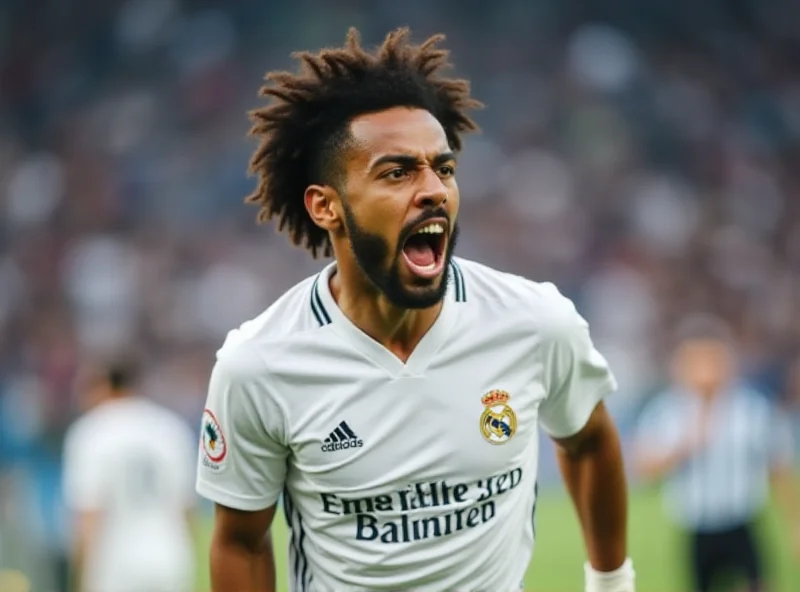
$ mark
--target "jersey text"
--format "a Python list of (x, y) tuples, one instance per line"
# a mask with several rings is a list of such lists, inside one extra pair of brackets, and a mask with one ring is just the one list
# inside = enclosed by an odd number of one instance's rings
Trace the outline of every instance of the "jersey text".
[[(323, 512), (335, 516), (355, 516), (355, 539), (365, 541), (379, 541), (387, 544), (408, 542), (450, 535), (467, 528), (475, 528), (492, 520), (496, 514), (496, 498), (517, 487), (522, 480), (522, 468), (516, 468), (508, 472), (479, 480), (471, 484), (442, 481), (415, 483), (402, 490), (388, 494), (362, 498), (344, 498), (332, 493), (320, 493)], [(431, 514), (436, 507), (447, 510), (422, 518), (414, 518), (413, 514)], [(381, 514), (392, 516), (382, 519)]]

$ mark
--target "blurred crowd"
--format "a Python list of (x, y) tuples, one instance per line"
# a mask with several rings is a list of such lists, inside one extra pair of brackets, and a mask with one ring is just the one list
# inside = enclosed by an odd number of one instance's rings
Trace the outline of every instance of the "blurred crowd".
[(612, 362), (622, 387), (615, 408), (624, 419), (664, 380), (671, 328), (687, 313), (709, 309), (729, 319), (740, 337), (743, 371), (767, 395), (800, 405), (800, 156), (800, 4), (789, 2), (656, 0), (643, 11), (631, 0), (604, 1), (602, 13), (577, 1), (445, 0), (294, 2), (182, 0), (4, 0), (0, 10), (0, 478), (33, 506), (51, 540), (61, 528), (55, 505), (61, 435), (76, 412), (74, 380), (83, 363), (132, 347), (147, 356), (144, 391), (197, 422), (214, 353), (228, 329), (267, 307), (284, 289), (321, 267), (270, 227), (255, 225), (255, 210), (242, 204), (254, 181), (245, 174), (250, 151), (246, 111), (258, 105), (257, 89), (266, 70), (292, 67), (289, 52), (341, 43), (348, 26), (359, 26), (366, 44), (377, 44), (388, 29), (409, 24), (417, 39), (443, 30), (459, 75), (471, 78), (474, 95), (488, 105), (477, 117), (483, 131), (468, 140), (458, 170), (463, 203), (460, 254), (538, 280), (555, 281), (591, 323), (596, 343)]

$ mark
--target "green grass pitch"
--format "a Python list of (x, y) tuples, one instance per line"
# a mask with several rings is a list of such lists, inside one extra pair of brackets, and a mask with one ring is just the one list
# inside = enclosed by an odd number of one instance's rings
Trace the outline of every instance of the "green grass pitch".
[[(576, 519), (568, 498), (559, 490), (542, 492), (537, 509), (537, 543), (532, 561), (525, 579), (527, 592), (575, 592), (583, 589), (583, 563), (585, 555)], [(680, 535), (665, 522), (658, 496), (651, 490), (638, 490), (630, 493), (629, 546), (637, 573), (637, 592), (688, 592), (690, 588), (687, 583)], [(770, 509), (760, 522), (771, 592), (797, 592), (800, 588), (800, 565), (792, 559), (780, 514), (774, 509)], [(287, 530), (282, 513), (273, 528), (280, 592), (287, 592)], [(200, 544), (200, 569), (198, 590), (208, 591), (207, 548), (208, 528)]]

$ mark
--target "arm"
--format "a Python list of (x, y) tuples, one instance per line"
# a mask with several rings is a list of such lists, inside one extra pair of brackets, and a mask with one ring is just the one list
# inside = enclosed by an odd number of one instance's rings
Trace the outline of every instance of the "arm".
[(201, 443), (198, 464), (196, 489), (201, 495), (215, 502), (214, 526), (210, 548), (210, 567), (213, 592), (276, 592), (274, 561), (269, 533), (278, 499), (284, 487), (289, 447), (284, 442), (284, 415), (271, 390), (271, 382), (262, 365), (262, 359), (244, 351), (238, 350), (219, 359), (212, 373), (201, 429)]
[(275, 513), (275, 506), (255, 512), (245, 512), (217, 504), (215, 508), (214, 526), (210, 550), (211, 583), (213, 592), (276, 592), (276, 576), (271, 537), (269, 530)]
[(539, 409), (541, 426), (556, 442), (558, 459), (565, 484), (573, 500), (581, 526), (589, 561), (584, 567), (586, 592), (633, 592), (635, 575), (626, 549), (627, 509), (626, 483), (620, 445), (616, 429), (602, 401), (618, 387), (605, 359), (593, 346), (587, 323), (577, 312), (571, 302), (563, 298), (554, 302), (553, 313), (542, 330), (542, 350), (544, 358), (546, 397)]
[(585, 427), (574, 436), (555, 439), (559, 464), (566, 487), (574, 503), (582, 530), (591, 566), (600, 572), (610, 572), (620, 567), (626, 559), (627, 491), (621, 449), (617, 431), (602, 401), (595, 409)]

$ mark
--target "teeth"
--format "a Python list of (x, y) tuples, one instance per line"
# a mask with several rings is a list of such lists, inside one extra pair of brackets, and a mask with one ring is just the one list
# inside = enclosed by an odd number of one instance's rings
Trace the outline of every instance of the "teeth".
[(414, 234), (444, 234), (444, 228), (441, 224), (437, 223), (433, 223), (423, 227)]
[(435, 262), (425, 266), (418, 266), (419, 269), (426, 271), (430, 271), (436, 268), (436, 262)]

